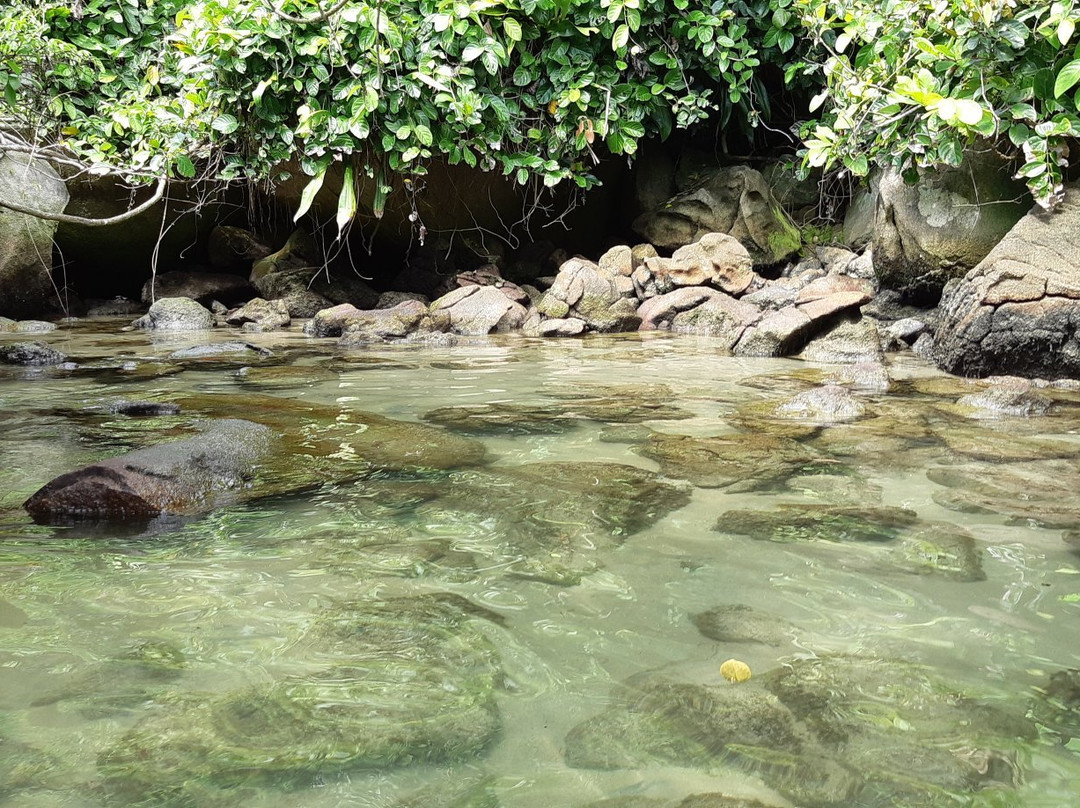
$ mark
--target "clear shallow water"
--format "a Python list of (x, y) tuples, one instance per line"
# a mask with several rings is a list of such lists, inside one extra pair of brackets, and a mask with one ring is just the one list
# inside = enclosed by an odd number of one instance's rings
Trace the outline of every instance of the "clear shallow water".
[[(659, 759), (605, 770), (569, 765), (567, 734), (619, 701), (619, 683), (648, 671), (694, 685), (718, 686), (720, 663), (733, 656), (748, 663), (757, 679), (795, 660), (839, 654), (920, 663), (975, 698), (1025, 713), (1051, 673), (1080, 666), (1080, 558), (1061, 540), (1073, 508), (1080, 514), (1076, 457), (1080, 411), (1074, 392), (1048, 390), (1056, 409), (1044, 418), (986, 418), (954, 407), (965, 388), (909, 357), (890, 357), (891, 391), (857, 393), (877, 417), (832, 425), (796, 423), (796, 441), (816, 452), (763, 486), (700, 487), (641, 450), (648, 431), (701, 438), (792, 429), (791, 421), (746, 422), (747, 405), (782, 401), (814, 386), (837, 369), (789, 360), (750, 360), (719, 356), (707, 339), (633, 336), (540, 342), (520, 339), (466, 341), (452, 348), (390, 347), (336, 355), (333, 344), (296, 334), (249, 337), (277, 352), (274, 359), (176, 363), (167, 356), (196, 340), (116, 333), (116, 321), (58, 331), (43, 338), (82, 364), (78, 371), (0, 368), (0, 773), (0, 803), (17, 806), (122, 804), (101, 763), (133, 731), (185, 699), (212, 704), (233, 694), (338, 670), (334, 650), (312, 645), (311, 633), (343, 603), (391, 602), (439, 592), (462, 596), (483, 613), (469, 624), (498, 651), (497, 732), (478, 752), (408, 765), (345, 767), (282, 782), (177, 787), (170, 804), (288, 806), (452, 805), (455, 791), (485, 782), (484, 805), (579, 806), (607, 797), (642, 796), (676, 802), (689, 794), (720, 792), (790, 806), (773, 777), (720, 756), (709, 766)], [(419, 423), (439, 408), (487, 405), (560, 417), (557, 435), (510, 427), (469, 437), (485, 444), (489, 465), (430, 476), (384, 474), (330, 483), (296, 494), (228, 505), (200, 517), (139, 532), (36, 526), (18, 505), (48, 479), (89, 462), (183, 434), (187, 416), (143, 419), (86, 412), (117, 399), (175, 400), (194, 393), (251, 402), (253, 419), (265, 395)], [(919, 516), (892, 542), (762, 541), (713, 527), (733, 509), (771, 512), (784, 503), (903, 507)], [(514, 476), (516, 468), (535, 463), (619, 463), (661, 474), (674, 505), (626, 530), (593, 499), (597, 512), (575, 514), (573, 492)], [(1070, 807), (1080, 789), (1080, 752), (1046, 729), (1019, 752), (1020, 772), (1001, 805)], [(899, 545), (918, 528), (940, 533), (953, 525), (973, 534), (985, 581), (917, 571)], [(777, 645), (709, 639), (698, 630), (693, 615), (735, 603), (773, 616), (784, 639)], [(982, 497), (975, 513), (976, 486), (1004, 470), (1038, 470), (1024, 488)], [(969, 475), (964, 485), (942, 486), (941, 470)], [(148, 753), (147, 770), (158, 776), (171, 764)], [(942, 494), (960, 491), (966, 510)]]

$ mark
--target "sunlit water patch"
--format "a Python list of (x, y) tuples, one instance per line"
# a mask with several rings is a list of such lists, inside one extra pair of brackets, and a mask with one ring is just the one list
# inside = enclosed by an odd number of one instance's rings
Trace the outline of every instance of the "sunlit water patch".
[[(1046, 391), (1054, 407), (1042, 417), (991, 417), (959, 401), (979, 387), (943, 377), (909, 357), (891, 361), (892, 390), (853, 388), (860, 414), (835, 420), (791, 416), (780, 404), (844, 375), (836, 367), (722, 356), (707, 339), (627, 336), (555, 341), (491, 338), (440, 348), (372, 348), (336, 356), (333, 342), (256, 334), (263, 352), (192, 362), (169, 357), (208, 338), (153, 340), (110, 323), (61, 329), (50, 336), (80, 367), (36, 373), (0, 368), (0, 803), (17, 806), (573, 806), (992, 806), (1065, 808), (1080, 790), (1080, 563), (1076, 401), (1068, 391)], [(192, 435), (212, 418), (250, 418), (275, 429), (279, 453), (219, 506), (133, 524), (34, 525), (20, 503), (53, 477), (95, 461)], [(181, 403), (181, 413), (123, 414), (121, 402)], [(751, 678), (730, 683), (720, 671), (729, 659), (747, 665)]]

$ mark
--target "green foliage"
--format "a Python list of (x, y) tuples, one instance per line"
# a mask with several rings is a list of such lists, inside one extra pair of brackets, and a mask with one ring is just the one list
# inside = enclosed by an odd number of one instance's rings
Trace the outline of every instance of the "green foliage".
[(829, 55), (821, 66), (825, 85), (810, 107), (824, 109), (820, 120), (807, 127), (803, 154), (806, 167), (842, 165), (856, 175), (866, 174), (872, 161), (904, 167), (959, 163), (966, 148), (979, 139), (1019, 158), (1018, 175), (1026, 180), (1036, 200), (1049, 209), (1061, 198), (1063, 170), (1068, 164), (1068, 140), (1080, 134), (1080, 92), (1080, 48), (1075, 33), (1080, 7), (1074, 0), (1030, 0), (796, 0), (805, 28)]
[(84, 158), (183, 177), (268, 178), (294, 159), (310, 177), (320, 177), (335, 160), (353, 164), (370, 176), (422, 173), (433, 158), (499, 172), (523, 183), (593, 185), (595, 161), (604, 154), (633, 156), (642, 139), (691, 126), (716, 113), (721, 124), (740, 123), (752, 129), (770, 112), (761, 72), (770, 64), (799, 76), (797, 18), (790, 0), (717, 0), (708, 7), (682, 0), (350, 0), (330, 15), (326, 0), (140, 0), (86, 0), (80, 15), (60, 0), (17, 0), (11, 19), (32, 8), (39, 27), (33, 39), (76, 50), (97, 67), (70, 78), (53, 71), (31, 106), (48, 106), (55, 133), (65, 132), (67, 145)]

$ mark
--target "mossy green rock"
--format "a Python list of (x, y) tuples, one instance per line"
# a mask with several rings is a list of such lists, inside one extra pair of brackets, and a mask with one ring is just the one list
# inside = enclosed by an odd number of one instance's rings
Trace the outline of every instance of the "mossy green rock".
[[(1023, 714), (968, 697), (959, 686), (941, 678), (925, 666), (903, 661), (839, 655), (795, 660), (760, 677), (764, 686), (779, 698), (820, 741), (819, 748), (842, 753), (844, 764), (871, 784), (907, 783), (903, 789), (888, 785), (890, 794), (910, 789), (911, 784), (921, 784), (922, 789), (968, 792), (997, 783), (1009, 785), (1019, 782), (1020, 746), (1037, 738), (1035, 727)], [(906, 803), (874, 802), (881, 805)]]
[(286, 787), (310, 782), (316, 775), (367, 767), (386, 768), (420, 762), (466, 761), (480, 755), (501, 729), (494, 694), (504, 678), (493, 641), (475, 625), (476, 618), (492, 616), (457, 596), (435, 594), (347, 604), (322, 616), (295, 646), (314, 668), (309, 675), (292, 675), (241, 691), (202, 697), (189, 695), (162, 702), (98, 760), (105, 790), (113, 804), (199, 804), (197, 789), (221, 790), (267, 781)]
[(904, 532), (891, 552), (893, 563), (902, 570), (917, 574), (935, 575), (959, 582), (974, 582), (986, 580), (986, 574), (982, 567), (981, 554), (973, 534), (961, 527), (947, 522), (921, 522), (918, 527)]
[(719, 793), (701, 793), (691, 795), (681, 800), (676, 800), (639, 796), (623, 796), (613, 797), (589, 803), (581, 808), (771, 808), (756, 800), (751, 800), (734, 797)]
[(482, 465), (486, 460), (485, 448), (480, 442), (424, 424), (397, 420), (345, 406), (315, 404), (296, 399), (253, 395), (191, 395), (177, 400), (184, 412), (216, 415), (246, 413), (245, 417), (270, 427), (280, 436), (281, 449), (265, 466), (252, 489), (254, 495), (284, 494), (324, 483), (356, 479), (380, 472), (410, 472), (466, 468)]
[(748, 536), (753, 539), (784, 542), (813, 540), (878, 542), (894, 540), (902, 530), (914, 524), (917, 519), (916, 513), (907, 509), (892, 507), (855, 507), (789, 504), (780, 506), (770, 511), (744, 510), (731, 510), (720, 515), (714, 531)]

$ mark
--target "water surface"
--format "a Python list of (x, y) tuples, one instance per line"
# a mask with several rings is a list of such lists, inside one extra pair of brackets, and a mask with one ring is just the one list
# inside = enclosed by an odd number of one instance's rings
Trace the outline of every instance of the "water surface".
[[(249, 335), (275, 354), (183, 362), (168, 356), (199, 341), (237, 339), (237, 334), (155, 340), (106, 321), (68, 326), (43, 338), (80, 364), (76, 369), (0, 368), (0, 769), (0, 803), (16, 806), (177, 805), (330, 806), (446, 805), (577, 806), (612, 797), (651, 797), (672, 806), (689, 794), (722, 792), (776, 806), (793, 805), (772, 774), (720, 754), (710, 764), (664, 759), (605, 769), (571, 764), (567, 734), (620, 701), (620, 682), (646, 673), (706, 687), (725, 684), (718, 667), (729, 657), (747, 662), (757, 678), (790, 662), (839, 654), (919, 664), (973, 698), (1027, 715), (1052, 674), (1080, 666), (1080, 562), (1063, 538), (1080, 523), (1079, 395), (1066, 389), (1044, 390), (1054, 408), (1041, 417), (993, 417), (955, 403), (978, 388), (943, 376), (911, 356), (890, 356), (891, 389), (854, 391), (869, 410), (863, 418), (829, 424), (762, 417), (761, 412), (837, 374), (835, 366), (723, 356), (708, 339), (654, 335), (541, 341), (515, 338), (465, 340), (453, 347), (389, 346), (338, 354), (333, 342), (289, 334)], [(486, 448), (486, 464), (427, 472), (380, 471), (137, 528), (34, 525), (20, 503), (52, 477), (95, 460), (186, 434), (196, 419), (248, 400), (255, 420), (266, 396), (320, 405), (360, 422), (369, 413), (465, 436)], [(332, 678), (355, 714), (354, 678), (386, 677), (386, 693), (427, 697), (421, 688), (401, 690), (401, 680), (430, 675), (423, 665), (466, 666), (488, 686), (497, 728), (474, 748), (456, 741), (358, 765), (320, 766), (289, 777), (233, 776), (206, 784), (188, 771), (167, 794), (118, 790), (110, 763), (134, 732), (183, 724), (244, 694)], [(990, 784), (998, 804), (1039, 808), (1071, 805), (1080, 788), (1080, 744), (1042, 718), (1037, 737), (1017, 742), (1015, 778)], [(918, 515), (879, 541), (851, 541), (834, 528), (780, 526), (763, 536), (733, 531), (736, 511), (775, 513), (781, 504), (904, 509)], [(762, 451), (763, 464), (702, 478), (664, 456), (672, 436), (788, 442)], [(731, 604), (749, 607), (773, 620), (774, 643), (711, 638), (700, 632), (694, 616)], [(320, 634), (343, 610), (401, 645), (378, 659)], [(201, 411), (147, 418), (110, 415), (99, 408), (120, 400), (200, 401)], [(920, 541), (954, 532), (974, 538), (967, 561), (920, 556)], [(621, 472), (611, 502), (571, 470), (595, 463), (597, 487), (620, 465), (650, 473), (631, 480)], [(427, 604), (419, 618), (370, 615), (370, 604)], [(147, 776), (168, 778), (169, 758), (145, 751)], [(430, 712), (457, 709), (457, 701), (433, 700)], [(430, 680), (453, 690), (451, 669)], [(982, 784), (956, 796), (961, 805), (977, 797)], [(298, 454), (283, 468), (315, 461)]]

